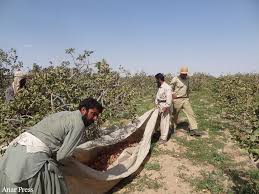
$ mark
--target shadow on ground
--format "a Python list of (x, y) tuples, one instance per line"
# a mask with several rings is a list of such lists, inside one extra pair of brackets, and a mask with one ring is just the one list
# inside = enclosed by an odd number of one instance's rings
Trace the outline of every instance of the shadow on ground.
[(231, 169), (227, 169), (223, 171), (231, 178), (234, 185), (232, 188), (232, 189), (235, 193), (242, 194), (252, 194), (259, 193), (259, 171), (254, 171), (254, 173), (250, 174), (249, 174), (246, 172), (241, 170)]
[(176, 130), (182, 129), (186, 131), (186, 133), (189, 129), (189, 123), (185, 121), (181, 122), (180, 121), (177, 125)]

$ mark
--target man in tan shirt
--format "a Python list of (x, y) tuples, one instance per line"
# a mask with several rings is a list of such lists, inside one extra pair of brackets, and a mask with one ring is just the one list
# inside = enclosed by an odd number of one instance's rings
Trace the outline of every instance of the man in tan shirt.
[(188, 68), (183, 66), (180, 70), (180, 75), (173, 78), (170, 84), (171, 84), (172, 88), (173, 106), (173, 121), (175, 126), (176, 126), (178, 117), (180, 110), (183, 110), (187, 117), (189, 122), (190, 127), (189, 132), (191, 136), (199, 136), (202, 134), (196, 129), (198, 128), (194, 113), (191, 106), (189, 99), (189, 85)]
[(166, 83), (164, 79), (164, 75), (160, 73), (159, 73), (155, 75), (156, 80), (158, 89), (158, 91), (156, 95), (155, 103), (156, 105), (159, 109), (161, 118), (160, 125), (161, 135), (159, 143), (163, 144), (166, 143), (168, 137), (170, 122), (171, 114), (171, 110), (170, 110), (172, 103), (172, 93), (171, 86)]

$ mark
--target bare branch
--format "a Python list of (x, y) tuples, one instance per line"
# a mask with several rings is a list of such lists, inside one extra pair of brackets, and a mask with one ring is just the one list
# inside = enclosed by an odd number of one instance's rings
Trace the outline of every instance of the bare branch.
[(53, 100), (53, 94), (51, 92), (51, 108), (53, 112), (55, 112)]
[(22, 121), (18, 119), (12, 119), (14, 118), (10, 119), (5, 119), (5, 121), (15, 121), (21, 123)]
[(29, 115), (25, 114), (27, 115), (23, 115), (19, 117), (21, 118), (29, 118), (33, 119), (33, 117)]
[(103, 91), (97, 99), (97, 101), (100, 101), (104, 95), (108, 90), (108, 87), (107, 89)]
[(56, 109), (60, 109), (67, 106), (70, 107), (68, 106), (72, 106), (72, 104), (66, 104), (62, 105), (56, 108)]

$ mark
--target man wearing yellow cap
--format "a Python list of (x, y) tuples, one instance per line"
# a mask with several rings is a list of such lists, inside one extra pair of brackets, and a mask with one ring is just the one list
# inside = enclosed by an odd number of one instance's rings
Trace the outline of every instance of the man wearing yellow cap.
[(195, 115), (192, 109), (189, 99), (189, 85), (188, 68), (184, 66), (185, 67), (181, 67), (180, 71), (180, 75), (173, 78), (171, 82), (172, 89), (173, 105), (173, 121), (176, 127), (178, 117), (180, 110), (183, 110), (187, 117), (189, 122), (190, 127), (189, 132), (191, 136), (198, 136), (202, 135), (197, 131), (198, 126), (195, 117)]

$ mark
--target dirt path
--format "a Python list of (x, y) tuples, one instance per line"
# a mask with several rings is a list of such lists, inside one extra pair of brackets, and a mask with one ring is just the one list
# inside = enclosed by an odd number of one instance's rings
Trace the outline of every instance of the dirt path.
[[(155, 145), (152, 151), (151, 155), (140, 174), (139, 174), (131, 180), (118, 185), (115, 193), (131, 193), (135, 194), (142, 193), (154, 194), (152, 193), (171, 194), (208, 193), (226, 193), (231, 191), (235, 191), (238, 185), (228, 174), (223, 172), (220, 166), (216, 165), (209, 161), (197, 161), (194, 156), (193, 160), (189, 155), (189, 146), (179, 143), (179, 139), (183, 139), (187, 142), (198, 141), (205, 141), (210, 138), (208, 134), (198, 139), (188, 136), (183, 129), (178, 129), (166, 145)], [(227, 135), (228, 140), (218, 152), (226, 157), (231, 157), (231, 160), (227, 160), (225, 164), (223, 164), (224, 168), (233, 167), (238, 170), (249, 170), (254, 169), (254, 166), (247, 154), (240, 149), (231, 139), (228, 132), (226, 132), (216, 138), (224, 142)]]

